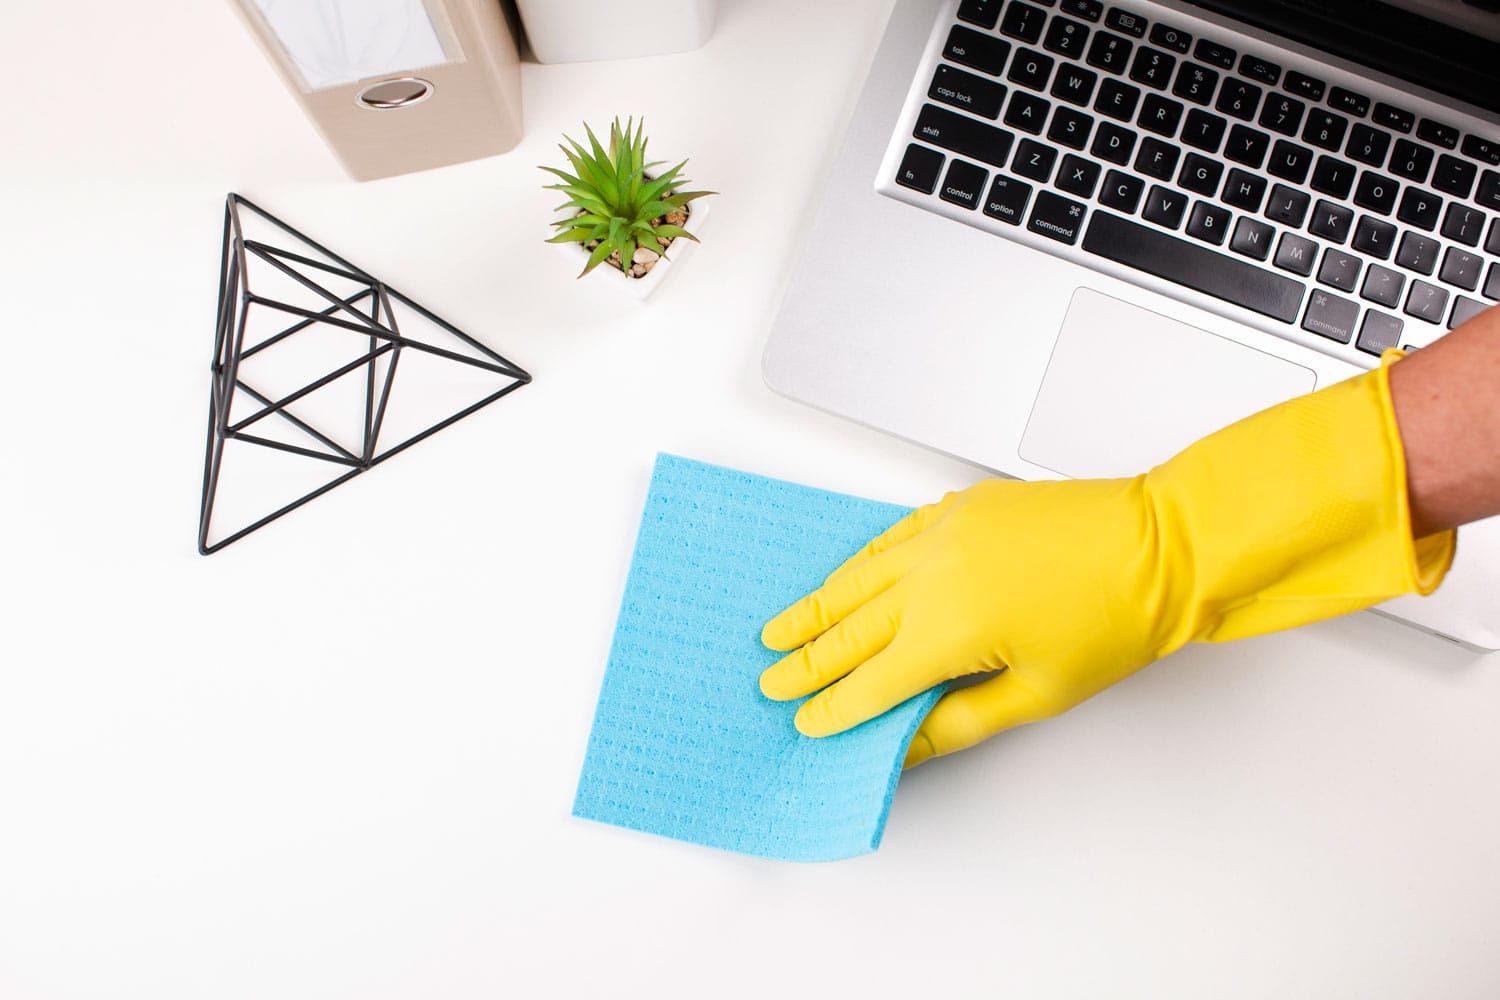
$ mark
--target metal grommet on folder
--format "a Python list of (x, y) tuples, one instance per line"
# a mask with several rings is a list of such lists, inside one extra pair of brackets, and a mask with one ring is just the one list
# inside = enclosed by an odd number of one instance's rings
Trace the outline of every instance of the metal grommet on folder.
[(363, 107), (378, 110), (393, 109), (412, 106), (426, 100), (432, 93), (434, 88), (430, 82), (416, 77), (402, 77), (376, 82), (362, 89), (357, 96), (357, 101)]

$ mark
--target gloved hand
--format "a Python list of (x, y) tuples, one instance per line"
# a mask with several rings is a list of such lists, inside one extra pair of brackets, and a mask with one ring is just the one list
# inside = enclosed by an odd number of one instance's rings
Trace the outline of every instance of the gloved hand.
[(761, 636), (769, 648), (793, 651), (762, 674), (759, 685), (769, 699), (790, 700), (818, 692), (797, 711), (796, 725), (805, 736), (828, 736), (848, 729), (943, 681), (985, 671), (996, 676), (945, 694), (919, 729), (907, 755), (906, 766), (969, 746), (1010, 727), (1055, 715), (1190, 641), (1219, 641), (1269, 632), (1364, 608), (1401, 594), (1432, 592), (1451, 563), (1456, 539), (1451, 531), (1414, 542), (1407, 502), (1404, 458), (1383, 368), (1269, 409), (1203, 439), (1149, 472), (1129, 479), (1032, 482), (989, 480), (917, 510), (868, 544), (811, 593), (772, 619)]

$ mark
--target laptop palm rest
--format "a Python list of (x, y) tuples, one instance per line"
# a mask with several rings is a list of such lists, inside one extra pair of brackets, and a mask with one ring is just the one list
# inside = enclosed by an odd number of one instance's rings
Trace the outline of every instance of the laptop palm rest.
[(1113, 477), (1137, 474), (1168, 458), (1198, 438), (1254, 412), (1314, 389), (1317, 378), (1313, 370), (1089, 289), (1078, 288), (1065, 317), (1020, 446), (1021, 458), (1068, 477)]

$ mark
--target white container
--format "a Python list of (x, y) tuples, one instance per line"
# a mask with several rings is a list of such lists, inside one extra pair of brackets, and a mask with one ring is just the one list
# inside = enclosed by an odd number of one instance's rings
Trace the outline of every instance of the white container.
[[(697, 246), (692, 240), (679, 237), (674, 239), (668, 250), (670, 257), (662, 257), (642, 278), (631, 277), (608, 263), (602, 263), (580, 281), (605, 281), (643, 301), (657, 288), (669, 269)], [(689, 203), (690, 212), (683, 229), (695, 235), (700, 233), (708, 212), (705, 197)], [(590, 252), (577, 243), (556, 244), (568, 252), (575, 269), (574, 275), (586, 264)]]
[(536, 60), (545, 64), (638, 57), (691, 50), (702, 46), (711, 35), (718, 0), (636, 0), (627, 3), (616, 0), (517, 0), (522, 23)]

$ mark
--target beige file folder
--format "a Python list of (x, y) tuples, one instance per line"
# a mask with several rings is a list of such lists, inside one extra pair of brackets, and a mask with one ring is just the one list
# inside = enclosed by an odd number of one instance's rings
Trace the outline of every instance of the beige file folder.
[(232, 0), (286, 83), (350, 175), (359, 180), (379, 178), (502, 153), (517, 144), (522, 134), (519, 58), (513, 21), (499, 0)]

